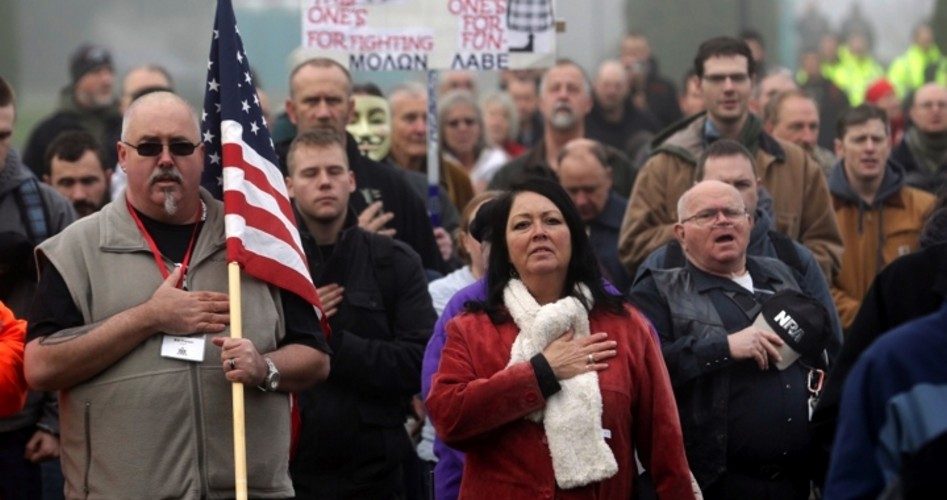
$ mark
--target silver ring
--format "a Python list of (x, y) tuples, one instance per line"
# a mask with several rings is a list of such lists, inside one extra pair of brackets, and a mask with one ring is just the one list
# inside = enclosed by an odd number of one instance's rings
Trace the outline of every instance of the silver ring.
[(590, 353), (587, 359), (588, 359), (587, 364), (590, 365), (594, 364), (595, 362), (594, 355)]
[(228, 360), (229, 364), (231, 370), (234, 370), (235, 368), (236, 363), (234, 358), (232, 358)]

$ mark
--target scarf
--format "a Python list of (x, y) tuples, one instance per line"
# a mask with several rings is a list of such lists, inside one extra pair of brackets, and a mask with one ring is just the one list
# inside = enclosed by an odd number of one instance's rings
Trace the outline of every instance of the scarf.
[(912, 155), (917, 162), (920, 170), (930, 173), (937, 173), (940, 169), (947, 159), (947, 135), (942, 134), (932, 137), (928, 135), (921, 133), (916, 127), (912, 127), (904, 134), (904, 138)]
[[(560, 381), (561, 390), (548, 398), (545, 409), (533, 413), (527, 417), (536, 422), (542, 421), (547, 439), (557, 484), (565, 489), (586, 485), (612, 476), (619, 470), (613, 453), (605, 441), (602, 426), (602, 400), (596, 371), (591, 371)], [(519, 279), (511, 279), (504, 291), (504, 302), (520, 331), (513, 343), (509, 365), (528, 361), (569, 329), (573, 330), (576, 339), (590, 335), (588, 313), (579, 300), (570, 296), (541, 307)], [(585, 285), (579, 284), (575, 290), (591, 301), (591, 293)]]

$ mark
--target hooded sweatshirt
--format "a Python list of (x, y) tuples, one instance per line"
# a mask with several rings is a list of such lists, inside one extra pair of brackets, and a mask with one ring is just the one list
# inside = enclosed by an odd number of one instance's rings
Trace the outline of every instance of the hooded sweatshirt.
[[(37, 181), (31, 172), (20, 160), (16, 151), (11, 149), (0, 167), (0, 257), (13, 262), (0, 262), (0, 300), (18, 317), (26, 317), (36, 285), (31, 249), (41, 241), (32, 241), (18, 199), (18, 188), (26, 182), (35, 182), (43, 205), (46, 224), (49, 235), (56, 234), (77, 218), (71, 204), (48, 185)], [(0, 432), (16, 430), (38, 423), (45, 428), (58, 433), (58, 418), (55, 413), (55, 398), (50, 398), (48, 393), (30, 392), (25, 409), (12, 416), (0, 420)], [(44, 405), (44, 395), (48, 404)]]
[(841, 161), (834, 166), (829, 178), (829, 185), (836, 217), (845, 247), (840, 271), (833, 284), (832, 293), (844, 328), (848, 328), (853, 321), (862, 300), (876, 274), (894, 259), (917, 249), (919, 235), (925, 220), (935, 200), (931, 194), (905, 185), (905, 175), (900, 165), (889, 159), (882, 182), (873, 201), (869, 204), (857, 195), (848, 179)]

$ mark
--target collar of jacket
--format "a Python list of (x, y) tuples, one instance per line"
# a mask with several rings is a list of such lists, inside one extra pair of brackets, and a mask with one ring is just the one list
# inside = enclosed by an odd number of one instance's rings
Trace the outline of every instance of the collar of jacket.
[[(684, 119), (668, 127), (652, 141), (653, 155), (662, 152), (675, 155), (692, 164), (696, 164), (698, 158), (707, 146), (704, 131), (706, 126), (707, 112), (705, 111)], [(759, 149), (778, 161), (784, 161), (786, 156), (785, 152), (779, 142), (763, 130), (761, 121), (754, 114), (748, 113), (746, 122), (740, 132), (737, 140), (746, 147), (755, 155)]]
[(21, 161), (18, 154), (14, 149), (10, 148), (4, 163), (0, 168), (0, 197), (9, 192), (14, 190), (33, 175), (31, 171)]
[(866, 204), (853, 189), (846, 176), (843, 165), (843, 160), (839, 159), (833, 167), (828, 180), (828, 187), (836, 203), (856, 205), (865, 210), (879, 207), (883, 205), (899, 207), (905, 206), (903, 198), (904, 176), (903, 168), (899, 164), (889, 157), (881, 184), (871, 205)]
[(81, 108), (75, 100), (74, 85), (67, 85), (60, 90), (58, 111), (68, 113), (79, 115), (101, 115), (106, 117), (115, 116), (119, 113), (118, 100), (113, 100), (109, 105), (95, 108)]
[[(711, 274), (699, 269), (688, 260), (685, 264), (692, 276), (695, 289), (698, 293), (705, 293), (711, 290), (720, 288), (726, 290), (747, 293), (749, 291), (731, 279)], [(771, 283), (782, 283), (782, 279), (768, 270), (768, 266), (758, 261), (757, 257), (747, 254), (746, 259), (746, 267), (753, 280), (754, 288), (759, 288), (774, 289), (770, 286), (765, 286)]]
[[(130, 215), (125, 199), (125, 194), (123, 190), (116, 198), (91, 217), (97, 217), (100, 228), (100, 236), (99, 247), (105, 252), (121, 253), (142, 251), (151, 252)], [(200, 188), (200, 196), (207, 209), (206, 219), (195, 244), (193, 262), (190, 267), (195, 267), (225, 245), (223, 204), (217, 200), (204, 188)]]
[[(297, 206), (294, 199), (292, 205), (295, 217), (297, 222), (297, 226), (301, 239), (304, 243), (304, 247), (315, 248), (318, 244), (306, 225), (302, 215)], [(347, 238), (353, 228), (358, 227), (358, 220), (356, 215), (350, 204), (347, 208), (344, 224), (334, 246), (338, 247), (340, 242)], [(324, 256), (326, 261), (330, 256)]]
[(614, 192), (610, 190), (606, 203), (601, 213), (594, 219), (590, 225), (598, 225), (609, 229), (616, 230), (620, 229), (628, 201)]

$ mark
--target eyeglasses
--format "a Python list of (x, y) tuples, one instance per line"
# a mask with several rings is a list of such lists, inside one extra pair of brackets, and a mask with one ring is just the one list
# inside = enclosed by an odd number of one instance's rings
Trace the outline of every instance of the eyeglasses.
[(4, 132), (0, 132), (0, 141), (5, 140), (12, 136), (12, 131), (2, 131)]
[(460, 118), (447, 121), (447, 125), (452, 128), (457, 128), (462, 124), (468, 127), (472, 127), (476, 124), (476, 120), (472, 118)]
[(747, 212), (745, 209), (729, 208), (723, 208), (721, 209), (708, 209), (701, 211), (694, 215), (681, 220), (681, 224), (693, 222), (699, 226), (706, 226), (716, 221), (719, 215), (729, 222), (735, 222), (747, 216)]
[(733, 84), (741, 84), (747, 82), (749, 79), (749, 75), (745, 73), (733, 73), (731, 74), (708, 74), (703, 76), (704, 79), (710, 83), (716, 85), (723, 84), (729, 78)]
[[(145, 142), (135, 145), (129, 143), (123, 140), (122, 143), (136, 150), (138, 154), (144, 157), (152, 157), (160, 155), (164, 148), (164, 144), (159, 142)], [(195, 144), (187, 142), (180, 141), (178, 142), (172, 142), (168, 144), (168, 148), (171, 154), (175, 156), (188, 156), (193, 154), (199, 143)]]

